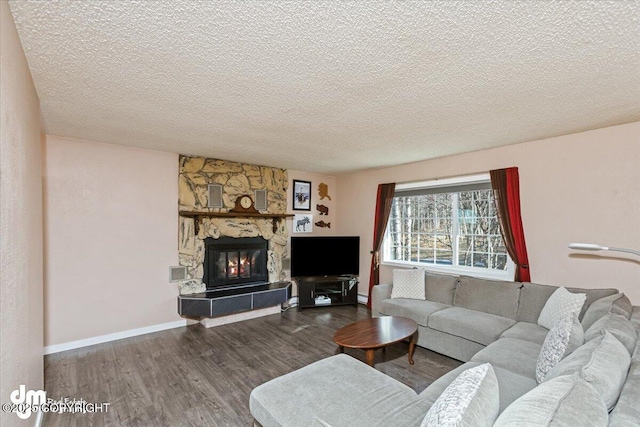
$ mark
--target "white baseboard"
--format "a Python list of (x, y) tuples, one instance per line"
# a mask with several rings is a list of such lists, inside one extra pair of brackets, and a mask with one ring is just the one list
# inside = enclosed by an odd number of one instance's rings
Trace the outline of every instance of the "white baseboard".
[(365, 295), (358, 294), (357, 297), (358, 303), (362, 304), (367, 305), (368, 301), (368, 297), (369, 296)]
[(108, 334), (80, 340), (59, 344), (44, 347), (43, 352), (44, 355), (56, 353), (79, 348), (117, 340), (146, 334), (185, 326), (198, 322), (189, 321), (189, 319), (184, 319), (182, 320), (154, 325), (125, 331)]

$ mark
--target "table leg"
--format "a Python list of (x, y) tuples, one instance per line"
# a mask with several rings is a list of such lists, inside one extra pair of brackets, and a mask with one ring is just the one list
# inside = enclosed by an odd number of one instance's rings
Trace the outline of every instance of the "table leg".
[(374, 350), (372, 349), (367, 349), (366, 352), (366, 361), (368, 365), (373, 367), (374, 365)]
[(416, 339), (417, 332), (412, 335), (412, 337), (409, 346), (408, 358), (409, 364), (413, 365), (414, 363), (413, 358), (413, 354), (415, 349)]

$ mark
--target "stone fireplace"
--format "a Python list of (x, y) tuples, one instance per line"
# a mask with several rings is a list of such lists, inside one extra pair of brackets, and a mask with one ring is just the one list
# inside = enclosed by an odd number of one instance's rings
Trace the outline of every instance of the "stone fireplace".
[[(285, 214), (287, 204), (286, 193), (288, 186), (287, 171), (281, 169), (199, 157), (180, 156), (179, 181), (179, 211), (220, 212), (229, 212), (235, 205), (235, 201), (239, 196), (248, 195), (253, 196), (255, 190), (266, 190), (267, 208), (262, 214)], [(259, 237), (266, 242), (266, 251), (264, 257), (266, 272), (266, 282), (277, 282), (283, 280), (282, 259), (286, 254), (287, 230), (285, 220), (259, 217), (203, 217), (198, 218), (179, 216), (179, 265), (186, 267), (189, 280), (179, 285), (179, 294), (184, 295), (205, 292), (209, 287), (206, 282), (210, 281), (209, 272), (205, 278), (205, 258), (207, 254), (207, 243), (221, 239), (226, 243)], [(222, 184), (223, 208), (208, 208), (208, 184)], [(239, 279), (229, 269), (228, 260), (225, 254), (225, 262), (232, 281)], [(207, 263), (220, 263), (220, 259), (211, 261), (207, 258)], [(198, 221), (197, 228), (194, 221)]]

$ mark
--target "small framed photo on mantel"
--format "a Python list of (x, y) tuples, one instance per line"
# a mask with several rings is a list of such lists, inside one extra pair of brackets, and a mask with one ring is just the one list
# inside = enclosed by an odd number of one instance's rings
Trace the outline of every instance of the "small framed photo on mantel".
[(311, 210), (311, 182), (305, 181), (293, 180), (293, 210), (306, 211)]

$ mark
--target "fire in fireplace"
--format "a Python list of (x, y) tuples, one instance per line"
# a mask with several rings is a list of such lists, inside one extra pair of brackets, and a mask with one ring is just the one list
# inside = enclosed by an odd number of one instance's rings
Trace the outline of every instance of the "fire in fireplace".
[(262, 283), (268, 282), (267, 259), (268, 241), (261, 237), (245, 238), (220, 237), (219, 239), (205, 238), (204, 282), (209, 290), (231, 285)]

